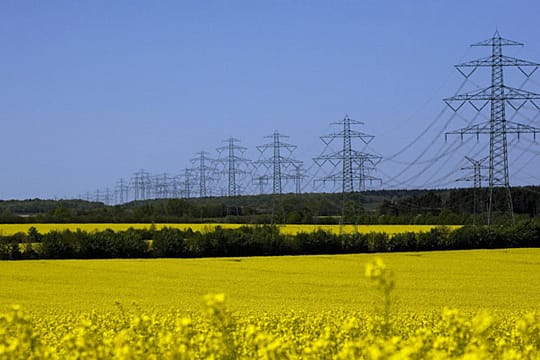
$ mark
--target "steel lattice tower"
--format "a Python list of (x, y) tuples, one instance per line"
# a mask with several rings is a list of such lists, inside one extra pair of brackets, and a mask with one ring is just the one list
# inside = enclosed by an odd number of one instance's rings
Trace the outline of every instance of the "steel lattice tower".
[[(271, 135), (264, 137), (267, 138), (271, 138), (273, 142), (257, 146), (257, 148), (262, 155), (266, 149), (273, 149), (273, 157), (262, 160), (256, 161), (254, 165), (262, 165), (268, 169), (272, 168), (273, 194), (282, 194), (282, 180), (289, 176), (282, 171), (286, 170), (292, 165), (298, 165), (302, 163), (301, 161), (291, 158), (292, 152), (296, 149), (295, 145), (282, 142), (281, 139), (289, 137), (284, 135), (283, 135), (276, 131)], [(288, 152), (290, 156), (284, 156), (282, 149)]]
[(469, 181), (473, 182), (473, 214), (477, 214), (477, 202), (478, 204), (477, 195), (477, 191), (482, 188), (482, 181), (487, 178), (481, 174), (481, 169), (489, 169), (489, 167), (482, 164), (488, 158), (486, 157), (478, 160), (465, 156), (466, 160), (470, 162), (472, 166), (466, 167), (462, 167), (461, 170), (473, 170), (473, 175), (457, 179), (456, 181)]
[(183, 197), (188, 199), (191, 198), (191, 191), (193, 184), (194, 186), (193, 179), (193, 174), (192, 176), (193, 169), (188, 168), (184, 168), (184, 173), (179, 176), (183, 178), (182, 184), (184, 188), (183, 191)]
[(170, 193), (169, 184), (169, 175), (166, 173), (164, 173), (160, 175), (155, 175), (153, 178), (154, 194), (155, 198), (168, 198)]
[(352, 144), (352, 139), (359, 138), (366, 146), (373, 140), (374, 136), (357, 131), (351, 129), (351, 125), (363, 125), (364, 123), (359, 121), (353, 120), (347, 115), (342, 120), (330, 124), (341, 126), (343, 130), (320, 137), (327, 147), (336, 139), (342, 139), (342, 150), (328, 154), (323, 154), (312, 159), (320, 168), (328, 162), (336, 168), (341, 164), (341, 172), (316, 179), (324, 182), (329, 181), (342, 182), (342, 193), (350, 193), (354, 191), (354, 183), (357, 179), (359, 183), (358, 188), (361, 191), (365, 190), (365, 184), (366, 180), (375, 181), (380, 181), (380, 179), (366, 175), (366, 163), (370, 168), (374, 168), (380, 161), (382, 157), (370, 154), (353, 149)]
[(128, 195), (129, 187), (125, 180), (122, 177), (121, 179), (117, 181), (117, 183), (115, 191), (118, 196), (118, 201), (121, 205), (122, 204), (128, 201)]
[[(249, 163), (249, 160), (242, 156), (248, 148), (236, 144), (241, 141), (232, 137), (224, 141), (228, 145), (216, 149), (220, 155), (217, 162), (224, 163), (226, 168), (224, 172), (228, 178), (228, 189), (227, 196), (232, 197), (239, 195), (239, 187), (237, 183), (238, 178), (236, 177), (239, 175), (247, 174), (247, 171), (242, 169), (242, 166)], [(222, 158), (221, 154), (226, 151), (228, 156)]]
[(488, 212), (488, 226), (491, 222), (493, 207), (493, 188), (504, 188), (506, 195), (506, 207), (514, 222), (513, 209), (509, 178), (508, 161), (508, 149), (507, 134), (531, 133), (535, 136), (540, 129), (526, 125), (512, 122), (507, 120), (505, 106), (507, 102), (517, 112), (525, 103), (530, 102), (540, 111), (540, 107), (533, 101), (540, 98), (540, 94), (514, 88), (504, 85), (503, 67), (517, 67), (526, 77), (530, 77), (537, 69), (540, 64), (503, 55), (502, 46), (515, 46), (524, 44), (515, 41), (502, 38), (497, 30), (491, 39), (476, 43), (470, 46), (491, 46), (491, 56), (456, 65), (456, 69), (466, 78), (469, 78), (478, 67), (491, 67), (491, 85), (483, 89), (468, 93), (460, 94), (444, 100), (454, 111), (458, 111), (466, 102), (470, 104), (479, 112), (490, 102), (490, 120), (484, 123), (473, 125), (459, 130), (446, 133), (446, 135), (451, 134), (475, 134), (478, 138), (479, 134), (489, 134), (490, 139), (489, 148), (489, 189)]
[(197, 153), (197, 157), (191, 160), (194, 163), (198, 164), (193, 170), (197, 171), (199, 176), (198, 175), (199, 191), (199, 197), (207, 197), (207, 182), (213, 179), (210, 174), (214, 172), (214, 168), (207, 164), (216, 161), (208, 157), (208, 153), (204, 151), (200, 151), (202, 152)]
[(301, 189), (302, 181), (306, 176), (304, 172), (303, 165), (304, 164), (294, 164), (295, 171), (293, 175), (291, 176), (295, 183), (296, 190), (296, 194), (301, 194)]
[(142, 169), (135, 173), (131, 180), (134, 191), (134, 200), (144, 200), (150, 198), (151, 185), (150, 174)]
[(473, 189), (480, 189), (482, 186), (482, 180), (486, 180), (486, 177), (481, 175), (481, 169), (490, 169), (482, 163), (488, 158), (486, 157), (479, 160), (476, 160), (465, 155), (465, 159), (471, 163), (471, 166), (467, 167), (462, 167), (461, 170), (473, 170), (473, 176), (465, 177), (457, 179), (456, 181), (469, 181), (473, 182)]

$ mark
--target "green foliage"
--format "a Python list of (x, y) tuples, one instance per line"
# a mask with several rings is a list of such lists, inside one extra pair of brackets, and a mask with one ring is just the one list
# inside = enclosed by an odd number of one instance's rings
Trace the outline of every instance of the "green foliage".
[(76, 238), (72, 232), (68, 230), (62, 231), (64, 232), (53, 231), (43, 235), (40, 253), (40, 258), (53, 259), (60, 259), (75, 258), (77, 251), (77, 241), (80, 237)]
[(184, 231), (170, 227), (165, 227), (159, 230), (154, 226), (147, 229), (130, 229), (116, 232), (110, 229), (88, 232), (80, 230), (74, 231), (53, 231), (42, 235), (34, 228), (30, 228), (27, 234), (19, 233), (8, 236), (0, 236), (0, 257), (4, 259), (53, 258), (116, 258), (159, 257), (217, 257), (328, 254), (371, 252), (422, 251), (493, 248), (540, 247), (540, 225), (529, 221), (520, 223), (514, 226), (464, 226), (452, 230), (448, 227), (438, 226), (424, 232), (411, 232), (391, 234), (380, 232), (335, 234), (329, 231), (318, 229), (310, 233), (283, 234), (277, 226), (266, 225), (256, 226), (242, 226), (237, 229), (217, 227), (199, 231), (188, 230)]
[(154, 234), (152, 245), (152, 249), (154, 256), (159, 257), (184, 257), (188, 255), (188, 250), (186, 245), (184, 241), (185, 236), (183, 232), (177, 229), (171, 228), (166, 227), (155, 233)]

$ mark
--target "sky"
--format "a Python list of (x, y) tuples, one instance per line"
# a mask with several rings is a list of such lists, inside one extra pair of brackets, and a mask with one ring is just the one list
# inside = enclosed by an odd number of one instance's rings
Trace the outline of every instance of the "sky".
[[(256, 147), (272, 140), (264, 137), (277, 132), (290, 137), (282, 140), (297, 146), (291, 156), (303, 162), (308, 175), (303, 182), (303, 191), (332, 191), (312, 179), (332, 174), (334, 170), (316, 167), (312, 159), (325, 152), (340, 151), (339, 138), (327, 150), (319, 136), (340, 131), (335, 123), (347, 116), (362, 123), (356, 130), (375, 136), (368, 146), (355, 142), (355, 149), (382, 157), (369, 174), (381, 180), (365, 185), (370, 188), (431, 188), (471, 186), (470, 182), (455, 181), (471, 175), (465, 155), (478, 159), (488, 155), (487, 138), (444, 136), (445, 132), (489, 119), (489, 107), (479, 116), (465, 107), (456, 115), (442, 100), (464, 91), (490, 85), (489, 69), (479, 69), (466, 84), (454, 65), (489, 55), (490, 48), (469, 46), (492, 37), (497, 29), (503, 37), (525, 43), (523, 47), (504, 47), (504, 54), (540, 63), (539, 1), (522, 1), (369, 1), (298, 1), (46, 1), (5, 0), (0, 3), (0, 131), (2, 137), (0, 157), (0, 199), (71, 198), (113, 187), (121, 177), (127, 181), (141, 168), (152, 174), (181, 174), (203, 150), (211, 157), (218, 157), (217, 149), (232, 135), (248, 150), (243, 156), (258, 161), (272, 154), (259, 152)], [(540, 184), (540, 146), (531, 135), (522, 134), (519, 140), (509, 136), (510, 183), (515, 185)], [(540, 70), (524, 83), (524, 77), (514, 69), (505, 69), (505, 82), (540, 94)], [(523, 109), (526, 115), (507, 113), (512, 121), (540, 127), (539, 113), (528, 105)]]

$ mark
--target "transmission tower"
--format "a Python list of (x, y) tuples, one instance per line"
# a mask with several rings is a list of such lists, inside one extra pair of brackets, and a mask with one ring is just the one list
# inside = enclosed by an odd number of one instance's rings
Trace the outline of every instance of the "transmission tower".
[(264, 194), (264, 186), (268, 184), (269, 178), (269, 176), (265, 175), (262, 175), (254, 177), (253, 182), (253, 184), (259, 186), (259, 194)]
[(491, 110), (489, 121), (446, 133), (446, 136), (450, 134), (459, 134), (462, 138), (464, 134), (474, 134), (478, 137), (482, 134), (489, 134), (490, 141), (489, 146), (489, 189), (488, 212), (488, 225), (491, 224), (493, 210), (493, 188), (503, 188), (506, 194), (506, 203), (507, 211), (511, 214), (512, 222), (514, 222), (513, 208), (509, 182), (507, 134), (513, 134), (532, 133), (534, 137), (540, 129), (506, 120), (505, 106), (507, 102), (515, 111), (519, 110), (528, 102), (532, 103), (539, 111), (540, 107), (533, 101), (540, 98), (540, 94), (514, 88), (504, 85), (503, 72), (503, 67), (516, 67), (528, 78), (535, 72), (540, 64), (503, 55), (502, 46), (515, 46), (524, 44), (515, 41), (502, 38), (497, 30), (491, 39), (476, 43), (470, 46), (491, 46), (491, 56), (456, 65), (456, 69), (467, 79), (480, 67), (491, 67), (491, 86), (471, 92), (460, 94), (444, 100), (452, 110), (456, 112), (467, 102), (477, 111), (481, 111), (489, 102)]
[(457, 179), (456, 181), (469, 181), (473, 182), (473, 214), (477, 214), (477, 205), (478, 201), (477, 198), (477, 194), (478, 190), (482, 188), (482, 180), (486, 180), (485, 176), (481, 175), (481, 169), (489, 169), (489, 167), (482, 164), (488, 158), (486, 157), (478, 160), (465, 156), (466, 160), (468, 160), (472, 165), (467, 167), (462, 167), (461, 170), (473, 170), (473, 175)]
[(149, 173), (143, 169), (135, 172), (131, 180), (131, 185), (134, 191), (134, 200), (143, 200), (147, 199), (151, 197), (151, 186), (152, 184)]
[(191, 198), (192, 194), (192, 189), (195, 184), (194, 180), (195, 176), (193, 174), (193, 169), (189, 168), (185, 168), (183, 173), (179, 177), (183, 179), (180, 183), (180, 186), (184, 187), (182, 191), (181, 189), (182, 197), (187, 199)]
[(103, 196), (102, 198), (104, 203), (108, 205), (111, 205), (112, 203), (113, 193), (110, 188), (106, 188), (103, 192)]
[(102, 199), (101, 192), (98, 188), (95, 192), (94, 199), (95, 202), (101, 202)]
[(305, 171), (303, 167), (303, 163), (299, 163), (297, 164), (293, 164), (294, 170), (293, 174), (287, 175), (287, 178), (292, 179), (294, 182), (296, 191), (294, 192), (297, 194), (301, 194), (301, 189), (302, 181), (305, 177), (306, 179)]
[[(294, 145), (282, 142), (281, 139), (289, 137), (276, 132), (264, 138), (271, 138), (273, 142), (257, 146), (258, 151), (263, 155), (267, 149), (272, 149), (272, 156), (255, 162), (255, 165), (264, 167), (272, 172), (273, 194), (282, 194), (282, 181), (287, 178), (286, 171), (293, 166), (301, 164), (301, 161), (291, 158), (293, 152), (297, 147)], [(288, 152), (287, 156), (283, 155), (283, 152)]]
[(197, 153), (197, 157), (191, 160), (193, 164), (198, 164), (192, 169), (197, 172), (198, 176), (199, 193), (199, 197), (207, 197), (208, 191), (208, 182), (213, 180), (211, 174), (215, 172), (215, 168), (208, 165), (216, 161), (208, 157), (208, 152), (202, 151)]
[(154, 176), (153, 179), (154, 194), (155, 198), (168, 198), (169, 196), (169, 175), (166, 173), (162, 173), (164, 174)]
[(181, 197), (181, 193), (180, 186), (181, 182), (180, 181), (181, 176), (180, 175), (176, 175), (171, 177), (169, 185), (170, 191), (170, 196), (173, 198), (177, 198)]
[[(353, 149), (352, 145), (353, 139), (357, 138), (366, 146), (373, 140), (374, 136), (357, 131), (351, 129), (351, 125), (363, 125), (363, 122), (350, 119), (347, 114), (342, 121), (331, 123), (331, 125), (339, 125), (342, 129), (341, 131), (322, 136), (320, 138), (326, 146), (323, 154), (313, 159), (317, 166), (321, 167), (328, 163), (332, 165), (334, 171), (341, 165), (340, 171), (331, 174), (327, 176), (321, 177), (315, 180), (325, 182), (330, 181), (337, 182), (342, 184), (342, 191), (344, 194), (353, 192), (355, 180), (358, 180), (358, 191), (364, 191), (366, 182), (381, 181), (381, 179), (367, 175), (365, 171), (374, 169), (377, 164), (381, 161), (382, 157)], [(332, 142), (337, 139), (342, 139), (342, 149), (338, 151), (327, 154), (325, 152)]]
[[(241, 187), (238, 184), (239, 176), (249, 174), (245, 169), (250, 162), (250, 161), (243, 156), (247, 148), (237, 145), (240, 140), (231, 137), (231, 138), (223, 141), (228, 145), (217, 148), (219, 155), (216, 162), (219, 164), (224, 165), (225, 169), (220, 172), (228, 176), (228, 188), (227, 197), (234, 197), (238, 195)], [(227, 156), (223, 156), (225, 152)]]
[(124, 203), (128, 201), (128, 197), (129, 187), (125, 179), (121, 178), (122, 179), (118, 180), (116, 185), (115, 192), (117, 196), (118, 201), (120, 204)]
[(482, 181), (486, 179), (486, 177), (481, 175), (481, 169), (490, 169), (482, 163), (487, 159), (487, 157), (477, 160), (471, 158), (465, 155), (465, 159), (471, 163), (471, 166), (467, 167), (462, 167), (461, 170), (473, 170), (473, 175), (471, 176), (460, 178), (455, 181), (469, 181), (473, 182), (473, 189), (479, 189), (483, 186), (481, 185)]
[(86, 192), (84, 196), (84, 200), (89, 201), (87, 202), (93, 201), (92, 194), (90, 192)]

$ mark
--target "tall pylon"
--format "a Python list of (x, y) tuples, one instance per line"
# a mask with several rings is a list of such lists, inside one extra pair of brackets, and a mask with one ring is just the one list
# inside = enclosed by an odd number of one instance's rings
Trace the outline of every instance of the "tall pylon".
[(131, 185), (134, 191), (134, 200), (145, 200), (151, 198), (151, 181), (149, 173), (143, 169), (135, 172), (131, 180)]
[(473, 176), (469, 176), (457, 179), (456, 181), (468, 181), (473, 182), (473, 189), (480, 189), (482, 186), (482, 181), (487, 178), (481, 174), (481, 169), (488, 169), (490, 168), (482, 164), (488, 157), (481, 158), (483, 159), (476, 160), (468, 156), (465, 156), (465, 159), (471, 163), (471, 166), (467, 167), (462, 167), (461, 170), (473, 170)]
[[(243, 156), (247, 149), (247, 148), (236, 144), (241, 141), (235, 138), (231, 137), (223, 141), (227, 143), (227, 146), (218, 147), (217, 149), (219, 156), (216, 162), (226, 166), (222, 173), (226, 174), (228, 179), (227, 196), (230, 197), (234, 197), (239, 195), (240, 189), (238, 182), (239, 176), (248, 174), (248, 171), (245, 169), (251, 161)], [(223, 156), (225, 152), (228, 155)]]
[[(482, 181), (487, 179), (482, 175), (481, 170), (484, 169), (489, 169), (489, 167), (483, 164), (487, 158), (487, 157), (477, 160), (467, 156), (464, 158), (471, 163), (471, 166), (466, 167), (462, 167), (461, 170), (473, 170), (473, 175), (460, 178), (455, 181), (468, 181), (473, 182), (473, 214), (476, 215), (478, 208), (478, 195), (477, 197), (478, 190), (482, 188)], [(473, 216), (473, 222), (475, 221)]]
[(169, 175), (170, 174), (164, 173), (159, 175), (154, 175), (152, 179), (153, 179), (154, 197), (158, 199), (161, 198), (168, 198), (170, 194), (170, 180), (172, 180)]
[(183, 198), (190, 199), (192, 196), (192, 189), (194, 185), (194, 178), (193, 171), (195, 171), (191, 168), (185, 168), (182, 174), (178, 175), (184, 180), (180, 182), (184, 189), (180, 192), (184, 195), (182, 195)]
[[(291, 156), (296, 147), (295, 145), (289, 144), (282, 141), (283, 138), (288, 138), (288, 136), (280, 134), (280, 133), (276, 131), (271, 135), (264, 137), (267, 138), (271, 138), (273, 142), (257, 146), (257, 148), (262, 155), (268, 149), (272, 149), (273, 154), (271, 157), (254, 162), (256, 166), (261, 165), (267, 169), (272, 171), (273, 194), (282, 194), (282, 180), (291, 177), (286, 172), (293, 166), (301, 164), (301, 161), (293, 159)], [(287, 155), (283, 155), (284, 151), (289, 153)]]
[(122, 204), (128, 201), (128, 197), (129, 187), (126, 180), (122, 178), (118, 180), (116, 185), (115, 192), (117, 196), (117, 203), (118, 203)]
[(203, 198), (208, 196), (208, 182), (214, 179), (211, 176), (215, 169), (213, 166), (209, 166), (208, 164), (212, 164), (215, 160), (208, 157), (208, 152), (202, 151), (197, 153), (197, 157), (191, 160), (196, 165), (193, 169), (198, 173), (199, 197)]
[(320, 137), (327, 148), (335, 139), (342, 139), (342, 149), (338, 151), (326, 154), (326, 148), (320, 156), (313, 158), (313, 160), (317, 166), (321, 167), (328, 163), (334, 166), (334, 170), (341, 165), (341, 171), (335, 172), (327, 176), (317, 178), (316, 180), (325, 182), (332, 181), (342, 184), (342, 191), (344, 194), (351, 193), (355, 190), (354, 184), (356, 179), (358, 182), (358, 191), (364, 191), (366, 180), (373, 181), (380, 181), (380, 179), (367, 175), (366, 170), (372, 169), (381, 161), (382, 157), (353, 149), (352, 143), (354, 138), (361, 139), (359, 140), (367, 146), (375, 136), (351, 129), (352, 125), (362, 125), (365, 123), (352, 119), (346, 114), (343, 120), (331, 123), (331, 125), (338, 125), (343, 129), (335, 133), (328, 134)]
[(528, 78), (537, 70), (540, 64), (503, 55), (502, 46), (522, 46), (523, 44), (515, 41), (502, 38), (497, 30), (492, 38), (470, 45), (474, 46), (486, 46), (491, 47), (491, 56), (456, 65), (456, 69), (467, 79), (480, 67), (491, 67), (491, 86), (472, 92), (460, 94), (444, 100), (449, 107), (456, 112), (466, 103), (470, 104), (476, 111), (480, 111), (490, 104), (490, 118), (488, 122), (477, 124), (455, 131), (447, 132), (445, 136), (452, 134), (459, 134), (462, 138), (464, 134), (475, 134), (478, 138), (479, 134), (489, 134), (490, 139), (489, 150), (489, 176), (488, 225), (491, 225), (494, 208), (493, 194), (495, 188), (503, 188), (506, 195), (506, 209), (510, 214), (514, 223), (514, 217), (509, 177), (508, 160), (508, 149), (507, 134), (514, 134), (531, 133), (535, 136), (540, 133), (540, 129), (528, 125), (507, 121), (505, 107), (507, 103), (516, 111), (520, 110), (527, 102), (531, 103), (540, 111), (540, 107), (533, 101), (540, 98), (540, 94), (510, 87), (504, 84), (503, 67), (516, 67)]

